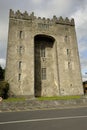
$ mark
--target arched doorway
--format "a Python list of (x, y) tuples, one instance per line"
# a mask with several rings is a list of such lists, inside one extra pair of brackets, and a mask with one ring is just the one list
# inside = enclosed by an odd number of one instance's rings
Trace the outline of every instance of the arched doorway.
[(53, 62), (52, 64), (53, 58), (52, 51), (55, 39), (54, 41), (54, 38), (46, 35), (36, 35), (34, 38), (34, 65), (35, 63), (34, 72), (34, 77), (35, 75), (34, 80), (35, 78), (34, 85), (34, 89), (35, 97), (39, 97), (43, 95), (42, 93), (45, 91), (46, 91), (46, 88), (48, 84), (49, 86), (48, 80), (49, 82), (48, 78), (49, 78), (48, 72), (51, 71), (52, 67)]

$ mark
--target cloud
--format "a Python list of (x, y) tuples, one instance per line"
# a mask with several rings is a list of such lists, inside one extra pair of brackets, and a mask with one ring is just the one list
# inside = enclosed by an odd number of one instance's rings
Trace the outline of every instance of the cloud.
[[(35, 6), (36, 5), (42, 4), (43, 0), (32, 0), (32, 2)], [(46, 1), (45, 0), (45, 2), (46, 2)]]
[[(46, 17), (52, 17), (52, 15), (57, 15), (59, 18), (60, 15), (65, 17), (68, 16), (72, 16), (70, 15), (77, 11), (79, 8), (84, 8), (85, 0), (81, 1), (82, 0), (65, 0), (67, 1), (63, 0), (49, 0), (51, 1), (47, 0), (43, 0), (45, 1), (41, 0), (39, 4), (36, 4), (36, 5), (33, 3), (35, 6), (35, 12), (37, 13), (38, 11), (38, 14), (43, 16), (44, 15)], [(32, 1), (34, 2), (35, 0)]]
[(0, 59), (0, 67), (1, 65), (4, 69), (5, 67), (6, 60), (4, 59)]
[[(77, 30), (78, 28), (78, 33), (80, 33), (84, 35), (84, 34), (87, 35), (85, 34), (87, 30), (86, 25), (87, 27), (87, 3), (84, 8), (80, 8), (80, 9), (73, 13), (74, 14), (70, 16), (73, 17), (75, 20)], [(83, 32), (84, 33), (81, 32), (82, 30)], [(80, 36), (82, 36), (81, 34)], [(85, 25), (85, 26), (84, 27), (84, 25)]]
[(85, 75), (82, 75), (83, 79), (83, 81), (87, 81), (87, 74), (83, 74)]
[(76, 30), (77, 34), (78, 44), (80, 56), (81, 68), (83, 77), (83, 81), (85, 76), (85, 79), (87, 79), (85, 75), (84, 77), (85, 73), (86, 71), (87, 73), (87, 1), (84, 1), (84, 5), (75, 12), (73, 14), (71, 17), (74, 17), (76, 25)]

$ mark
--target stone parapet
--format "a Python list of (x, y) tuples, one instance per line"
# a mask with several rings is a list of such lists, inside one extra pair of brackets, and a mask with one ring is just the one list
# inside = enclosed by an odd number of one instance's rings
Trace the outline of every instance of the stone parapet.
[(21, 13), (18, 9), (15, 13), (11, 8), (10, 11), (9, 17), (12, 18), (19, 19), (28, 20), (32, 20), (32, 21), (36, 19), (36, 20), (40, 21), (40, 20), (45, 23), (52, 24), (52, 23), (55, 24), (61, 24), (73, 26), (75, 25), (73, 17), (72, 19), (69, 19), (68, 17), (64, 18), (63, 19), (61, 15), (59, 18), (54, 15), (52, 19), (43, 17), (44, 18), (34, 16), (34, 12), (33, 12), (30, 14), (26, 13), (28, 12), (26, 11), (23, 13)]

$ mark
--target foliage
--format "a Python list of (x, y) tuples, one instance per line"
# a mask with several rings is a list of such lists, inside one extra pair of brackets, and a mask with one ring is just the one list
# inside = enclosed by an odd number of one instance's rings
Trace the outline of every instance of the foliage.
[(0, 81), (4, 80), (5, 71), (0, 65)]
[(67, 100), (76, 99), (80, 99), (82, 97), (80, 96), (57, 96), (55, 97), (39, 97), (38, 100), (43, 100), (41, 101), (48, 100)]
[(4, 99), (8, 98), (9, 94), (9, 86), (8, 82), (4, 81), (0, 81), (0, 97), (2, 97)]

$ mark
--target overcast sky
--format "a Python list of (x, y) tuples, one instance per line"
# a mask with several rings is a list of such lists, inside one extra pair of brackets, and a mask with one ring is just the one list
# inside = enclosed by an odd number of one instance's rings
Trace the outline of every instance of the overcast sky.
[(47, 17), (52, 18), (53, 15), (56, 15), (57, 17), (61, 16), (66, 17), (72, 18), (71, 17), (75, 19), (76, 29), (78, 44), (80, 58), (81, 68), (82, 76), (83, 80), (87, 80), (87, 74), (85, 74), (87, 71), (87, 35), (86, 37), (87, 33), (87, 0), (0, 0), (0, 65), (4, 67), (5, 67), (6, 57), (7, 40), (8, 38), (8, 31), (9, 13), (9, 9), (13, 9), (15, 11), (20, 10), (22, 12), (27, 11), (29, 13), (34, 12), (36, 16)]

